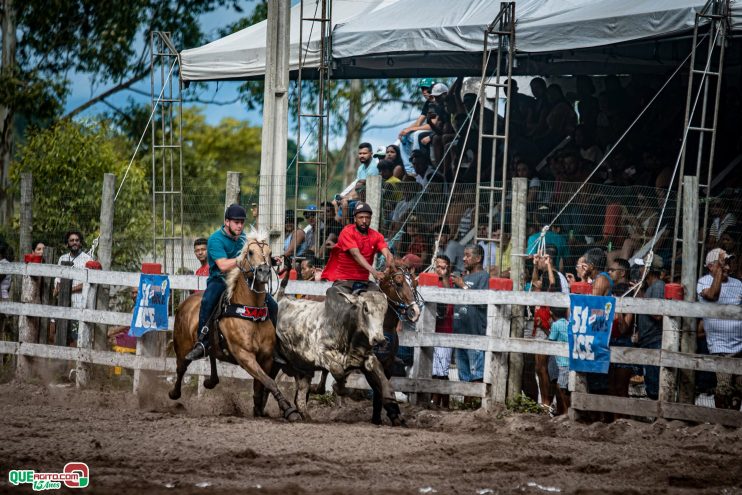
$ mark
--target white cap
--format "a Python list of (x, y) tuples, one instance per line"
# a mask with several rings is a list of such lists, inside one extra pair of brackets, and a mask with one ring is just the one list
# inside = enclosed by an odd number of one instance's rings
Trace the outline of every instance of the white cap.
[(432, 87), (431, 91), (431, 95), (434, 96), (439, 96), (445, 93), (448, 93), (449, 89), (445, 84), (441, 83), (437, 83)]

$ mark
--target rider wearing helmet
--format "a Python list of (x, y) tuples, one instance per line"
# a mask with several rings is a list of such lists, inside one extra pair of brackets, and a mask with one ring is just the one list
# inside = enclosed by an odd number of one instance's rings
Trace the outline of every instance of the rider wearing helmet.
[[(237, 258), (246, 240), (246, 235), (243, 231), (246, 217), (246, 210), (240, 204), (232, 204), (225, 210), (224, 224), (208, 238), (207, 247), (207, 257), (209, 268), (209, 276), (207, 280), (207, 287), (202, 296), (198, 322), (199, 336), (194, 348), (184, 357), (188, 360), (195, 360), (207, 356), (210, 342), (208, 322), (226, 287), (225, 274), (229, 271), (237, 267)], [(266, 301), (271, 319), (275, 325), (277, 306), (274, 300), (267, 294)]]
[(383, 278), (384, 273), (376, 270), (372, 265), (375, 254), (382, 253), (390, 266), (393, 266), (394, 259), (383, 236), (375, 230), (370, 228), (372, 209), (367, 203), (360, 201), (355, 204), (354, 215), (354, 223), (343, 228), (336, 244), (332, 249), (328, 262), (322, 274), (322, 279), (334, 282), (332, 287), (327, 292), (328, 297), (337, 292), (351, 293), (360, 290), (380, 290), (374, 282), (369, 282), (369, 273), (377, 280)]

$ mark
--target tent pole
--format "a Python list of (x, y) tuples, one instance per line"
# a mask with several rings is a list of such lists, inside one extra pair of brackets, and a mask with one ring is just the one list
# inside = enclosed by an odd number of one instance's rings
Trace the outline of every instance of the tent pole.
[(290, 35), (290, 0), (275, 0), (268, 3), (268, 15), (266, 40), (267, 66), (273, 69), (266, 72), (265, 81), (260, 175), (259, 213), (258, 226), (270, 233), (270, 243), (273, 253), (283, 253), (283, 223), (286, 206), (286, 184), (288, 120), (289, 53)]

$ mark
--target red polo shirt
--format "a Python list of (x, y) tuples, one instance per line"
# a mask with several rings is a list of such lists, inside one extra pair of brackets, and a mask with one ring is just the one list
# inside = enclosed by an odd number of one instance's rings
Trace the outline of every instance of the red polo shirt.
[(373, 264), (373, 255), (388, 247), (382, 234), (369, 228), (367, 235), (361, 234), (356, 228), (355, 224), (351, 224), (343, 228), (339, 236), (337, 244), (333, 247), (327, 264), (322, 273), (322, 278), (330, 281), (343, 280), (357, 280), (364, 281), (369, 279), (369, 272), (355, 261), (348, 250), (356, 247), (369, 264)]

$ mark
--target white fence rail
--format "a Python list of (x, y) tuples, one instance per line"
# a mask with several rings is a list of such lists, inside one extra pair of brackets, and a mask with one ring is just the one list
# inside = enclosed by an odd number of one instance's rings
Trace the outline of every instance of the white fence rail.
[[(545, 305), (556, 307), (569, 307), (569, 297), (563, 294), (495, 291), (464, 291), (421, 286), (420, 291), (426, 301), (426, 309), (415, 332), (405, 331), (400, 334), (400, 344), (416, 348), (416, 361), (412, 378), (394, 378), (394, 385), (398, 390), (414, 394), (435, 393), (483, 397), (485, 407), (505, 401), (507, 395), (508, 353), (518, 353), (569, 356), (566, 343), (510, 337), (510, 322), (516, 318), (511, 310), (514, 306)], [(119, 366), (141, 371), (175, 372), (175, 358), (145, 356), (138, 344), (136, 356), (92, 349), (92, 338), (80, 338), (77, 349), (29, 342), (0, 342), (0, 353), (76, 361), (79, 369), (88, 364)], [(731, 411), (720, 411), (667, 401), (649, 401), (592, 395), (580, 392), (573, 394), (573, 405), (577, 408), (715, 422), (742, 427), (742, 414)], [(611, 362), (659, 366), (669, 369), (683, 369), (742, 374), (742, 359), (684, 353), (676, 351), (615, 347), (611, 349)], [(665, 332), (680, 332), (680, 326), (673, 323), (673, 317), (700, 318), (707, 317), (742, 320), (742, 307), (736, 306), (649, 299), (617, 299), (616, 312), (669, 316), (665, 319)], [(138, 286), (139, 273), (102, 271), (38, 264), (0, 263), (0, 272), (21, 277), (53, 277), (66, 278), (83, 283), (83, 295), (94, 298), (96, 285)], [(431, 379), (432, 346), (484, 350), (487, 354), (484, 383), (449, 382)], [(0, 312), (11, 315), (77, 320), (84, 324), (129, 325), (132, 314), (112, 311), (69, 308), (17, 302), (0, 302)], [(480, 304), (488, 306), (487, 330), (484, 336), (434, 333), (434, 303), (453, 304)], [(323, 295), (330, 283), (291, 281), (286, 289), (289, 294)], [(203, 290), (207, 284), (205, 278), (185, 275), (169, 276), (172, 289)], [(222, 376), (244, 379), (251, 377), (238, 366), (220, 363), (219, 371)], [(190, 365), (189, 374), (207, 375), (207, 363), (202, 361)], [(351, 380), (351, 385), (365, 387), (365, 380), (360, 376)], [(171, 316), (168, 327), (172, 330), (173, 320)]]

